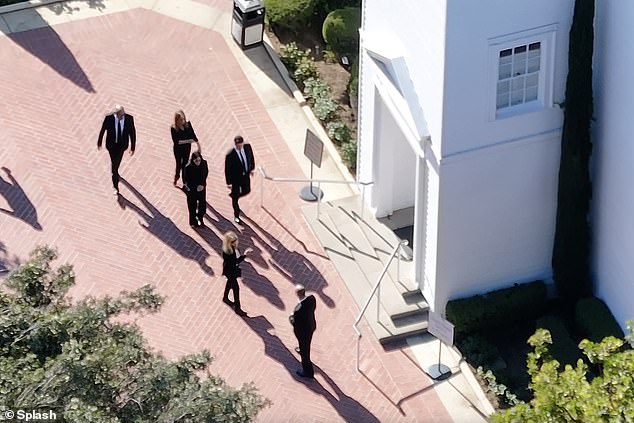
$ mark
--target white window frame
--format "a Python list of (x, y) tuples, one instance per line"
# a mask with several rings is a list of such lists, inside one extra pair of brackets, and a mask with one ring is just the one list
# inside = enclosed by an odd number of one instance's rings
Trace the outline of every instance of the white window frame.
[[(493, 121), (521, 115), (542, 110), (553, 106), (553, 91), (555, 39), (557, 28), (556, 24), (550, 25), (494, 38), (488, 40), (489, 48), (489, 101), (489, 120)], [(503, 108), (497, 110), (497, 89), (499, 66), (499, 53), (504, 50), (530, 44), (540, 42), (540, 64), (537, 99), (529, 102)]]

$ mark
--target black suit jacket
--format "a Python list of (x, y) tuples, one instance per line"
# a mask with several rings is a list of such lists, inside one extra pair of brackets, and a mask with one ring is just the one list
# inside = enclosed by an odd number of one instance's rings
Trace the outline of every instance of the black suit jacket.
[(222, 253), (223, 261), (223, 268), (222, 275), (223, 275), (230, 279), (238, 277), (238, 270), (239, 264), (247, 257), (244, 255), (237, 257), (235, 250), (232, 254), (228, 254), (223, 251)]
[(249, 178), (251, 172), (253, 172), (255, 168), (255, 162), (253, 152), (249, 143), (244, 143), (243, 147), (247, 160), (247, 172), (245, 172), (241, 161), (235, 148), (232, 148), (227, 154), (225, 160), (225, 177), (227, 185), (240, 184), (243, 178)]
[(315, 331), (316, 327), (315, 313), (316, 305), (316, 300), (314, 295), (307, 295), (295, 308), (292, 316), (293, 318), (293, 325), (295, 334), (299, 337), (308, 335)]
[(126, 150), (130, 144), (132, 151), (135, 151), (136, 139), (136, 132), (134, 124), (134, 120), (133, 115), (125, 114), (123, 130), (122, 135), (118, 141), (116, 137), (115, 118), (114, 114), (110, 114), (105, 117), (99, 134), (98, 143), (98, 147), (101, 147), (104, 133), (106, 133), (106, 149), (110, 151), (120, 149)]

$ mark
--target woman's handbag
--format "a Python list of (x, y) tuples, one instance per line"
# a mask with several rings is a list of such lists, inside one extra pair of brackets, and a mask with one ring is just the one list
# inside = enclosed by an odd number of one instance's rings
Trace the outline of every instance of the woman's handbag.
[(236, 271), (235, 273), (236, 277), (240, 277), (242, 276), (242, 272), (240, 267), (238, 266), (236, 266)]

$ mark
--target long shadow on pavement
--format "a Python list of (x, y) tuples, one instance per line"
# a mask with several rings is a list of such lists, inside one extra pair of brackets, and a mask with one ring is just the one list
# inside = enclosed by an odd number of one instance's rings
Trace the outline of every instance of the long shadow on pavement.
[(49, 26), (42, 18), (42, 22), (37, 24), (42, 26), (42, 28), (26, 31), (8, 34), (8, 38), (28, 52), (49, 66), (61, 76), (67, 79), (79, 87), (90, 93), (96, 92), (89, 79), (77, 61), (72, 53), (54, 29)]
[[(247, 247), (253, 250), (248, 256), (247, 260), (241, 266), (243, 272), (242, 283), (257, 295), (265, 298), (278, 309), (283, 310), (285, 306), (280, 296), (279, 289), (266, 277), (257, 271), (257, 267), (268, 267), (261, 255), (261, 250), (251, 239), (244, 236), (246, 228), (242, 226), (242, 231), (237, 230), (233, 223), (220, 214), (216, 209), (207, 204), (207, 221), (211, 223), (219, 232), (224, 233), (230, 230), (236, 232), (240, 241), (239, 251), (244, 251)], [(220, 257), (222, 254), (222, 240), (218, 238), (212, 230), (208, 228), (203, 228), (198, 230), (199, 235), (214, 249)], [(244, 306), (247, 310), (249, 306)]]
[(0, 175), (0, 196), (4, 197), (11, 210), (0, 207), (0, 212), (23, 221), (37, 230), (41, 232), (42, 228), (38, 220), (37, 210), (9, 169), (3, 166), (2, 169), (7, 176), (8, 182)]
[(302, 379), (295, 375), (295, 371), (301, 369), (301, 365), (298, 359), (288, 350), (279, 337), (269, 331), (274, 328), (265, 316), (257, 316), (250, 318), (246, 318), (245, 322), (250, 329), (261, 338), (264, 344), (265, 354), (283, 365), (289, 373), (299, 381), (303, 382), (307, 388), (324, 397), (345, 421), (351, 421), (369, 423), (378, 423), (381, 421), (361, 404), (353, 398), (345, 394), (331, 378), (319, 367), (315, 365), (316, 374), (322, 376), (331, 389), (335, 392), (336, 396), (334, 395), (316, 379), (314, 380)]
[(207, 265), (206, 260), (210, 254), (197, 242), (191, 237), (183, 233), (176, 225), (173, 221), (165, 216), (155, 207), (137, 190), (128, 182), (122, 178), (121, 183), (127, 187), (148, 211), (147, 212), (140, 207), (129, 200), (122, 195), (118, 195), (118, 203), (122, 209), (130, 208), (145, 220), (146, 224), (138, 223), (145, 229), (184, 258), (197, 262), (203, 271), (209, 275), (214, 275), (213, 269)]
[[(267, 248), (272, 260), (269, 260), (270, 265), (274, 268), (292, 284), (302, 283), (310, 290), (318, 294), (323, 303), (330, 308), (334, 308), (335, 304), (333, 300), (323, 291), (328, 285), (328, 283), (321, 273), (307, 257), (295, 251), (291, 251), (275, 237), (265, 230), (252, 219), (245, 217), (243, 221), (249, 224), (244, 227), (243, 234), (250, 236), (252, 239), (256, 239)], [(262, 239), (258, 233), (253, 230), (250, 226), (255, 227), (259, 233), (263, 234), (266, 239)]]

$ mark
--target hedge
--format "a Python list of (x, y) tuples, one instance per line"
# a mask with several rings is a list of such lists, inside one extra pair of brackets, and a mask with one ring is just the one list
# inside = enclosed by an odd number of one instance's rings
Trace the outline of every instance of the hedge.
[(324, 21), (322, 28), (322, 34), (325, 41), (328, 45), (330, 49), (340, 56), (352, 54), (351, 55), (357, 56), (359, 47), (359, 30), (361, 23), (361, 13), (360, 8), (352, 7), (348, 7), (330, 12)]
[(494, 291), (488, 293), (467, 298), (452, 300), (447, 303), (446, 310), (446, 318), (454, 324), (454, 330), (457, 337), (480, 331), (500, 329), (507, 327), (518, 321), (533, 321), (542, 314), (546, 303), (546, 286), (541, 280), (523, 284), (516, 284), (512, 287)]
[(296, 33), (303, 31), (313, 13), (318, 0), (265, 0), (266, 13), (268, 20), (271, 24), (286, 28)]
[(550, 332), (552, 340), (552, 346), (548, 349), (553, 358), (557, 360), (561, 365), (560, 370), (565, 364), (575, 365), (578, 359), (583, 358), (581, 351), (578, 346), (573, 340), (561, 319), (553, 316), (545, 316), (537, 320), (535, 329), (540, 328), (546, 329)]
[(603, 301), (595, 297), (589, 297), (578, 301), (575, 308), (575, 321), (577, 330), (582, 337), (594, 342), (601, 342), (605, 337), (612, 336), (621, 339), (624, 337), (623, 331), (607, 306)]

